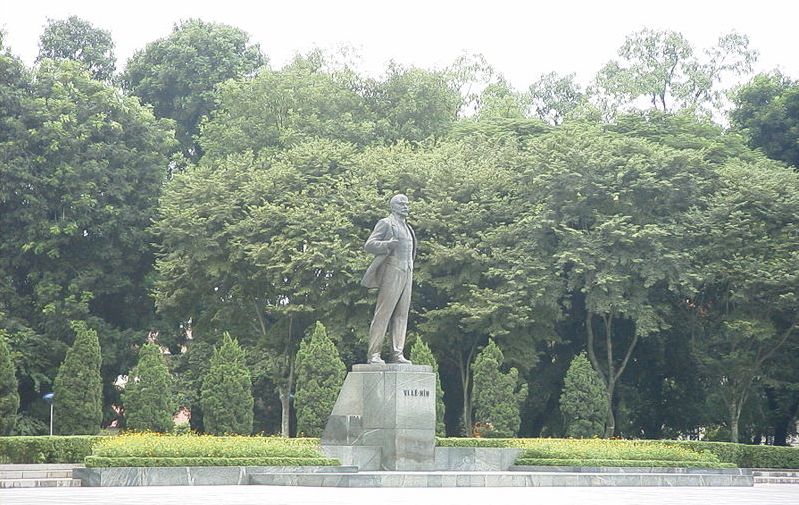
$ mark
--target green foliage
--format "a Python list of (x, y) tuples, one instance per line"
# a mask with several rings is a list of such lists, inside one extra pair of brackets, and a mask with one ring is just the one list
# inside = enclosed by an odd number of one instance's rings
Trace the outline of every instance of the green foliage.
[(597, 99), (612, 109), (633, 105), (638, 98), (645, 98), (650, 102), (652, 108), (667, 111), (698, 107), (718, 107), (723, 96), (718, 84), (724, 77), (741, 75), (750, 72), (758, 52), (750, 49), (747, 36), (733, 32), (720, 36), (715, 46), (705, 51), (703, 57), (697, 56), (692, 45), (682, 34), (674, 31), (645, 29), (627, 36), (618, 53), (620, 60), (611, 60), (596, 76)]
[(11, 358), (10, 349), (6, 341), (4, 331), (0, 328), (0, 436), (10, 435), (13, 431), (17, 420), (17, 412), (20, 400), (18, 390), (18, 382), (16, 376), (15, 367)]
[(136, 99), (122, 98), (116, 89), (95, 80), (76, 62), (46, 60), (29, 73), (15, 59), (0, 55), (0, 103), (0, 202), (0, 228), (3, 234), (0, 249), (0, 326), (6, 328), (18, 368), (22, 406), (24, 410), (49, 388), (71, 340), (69, 320), (84, 320), (99, 331), (104, 354), (102, 372), (109, 402), (116, 395), (112, 380), (129, 370), (135, 357), (131, 343), (137, 331), (151, 323), (153, 310), (146, 279), (152, 268), (151, 235), (146, 231), (155, 209), (168, 160), (166, 154), (175, 143), (167, 124), (157, 121)]
[(83, 65), (90, 73), (95, 80), (110, 81), (114, 73), (116, 62), (114, 54), (114, 45), (110, 32), (96, 27), (87, 21), (76, 16), (71, 16), (63, 20), (49, 19), (39, 40), (39, 53), (37, 57), (37, 62), (45, 59), (68, 60), (76, 61)]
[(246, 466), (251, 467), (264, 466), (287, 467), (312, 466), (340, 466), (339, 460), (321, 457), (301, 457), (297, 458), (289, 457), (115, 457), (87, 456), (83, 462), (88, 468), (99, 467), (165, 467), (208, 466)]
[(93, 444), (105, 437), (95, 436), (12, 436), (10, 437), (0, 437), (0, 463), (17, 464), (66, 463), (82, 463), (85, 457), (91, 454)]
[(542, 120), (554, 125), (559, 125), (567, 117), (586, 102), (585, 94), (576, 82), (574, 73), (562, 76), (552, 72), (542, 76), (528, 88), (534, 114)]
[(771, 158), (782, 161), (795, 167), (799, 167), (799, 145), (795, 142), (799, 134), (799, 83), (775, 71), (771, 74), (759, 74), (735, 92), (732, 97), (735, 107), (730, 113), (730, 118), (735, 128), (742, 132), (752, 147), (761, 149)]
[(229, 79), (251, 75), (266, 62), (257, 45), (248, 44), (249, 36), (240, 29), (217, 23), (207, 23), (197, 19), (191, 19), (175, 25), (169, 36), (150, 43), (129, 60), (121, 77), (123, 88), (152, 106), (157, 117), (173, 119), (177, 124), (176, 135), (186, 155), (197, 160), (200, 154), (194, 140), (201, 119), (214, 108), (214, 90), (217, 85)]
[(293, 438), (289, 439), (280, 437), (240, 436), (182, 435), (169, 435), (150, 433), (126, 433), (118, 436), (105, 438), (94, 446), (92, 455), (115, 458), (120, 457), (141, 457), (187, 458), (203, 457), (224, 458), (287, 457), (291, 458), (320, 457), (319, 440), (315, 438)]
[(657, 460), (635, 459), (630, 460), (624, 459), (593, 459), (565, 458), (531, 458), (521, 457), (515, 463), (516, 465), (533, 466), (554, 466), (587, 467), (593, 468), (598, 467), (628, 467), (661, 468), (729, 468), (735, 467), (731, 464), (711, 461), (683, 461), (679, 460), (671, 461)]
[(205, 432), (212, 434), (251, 434), (253, 424), (253, 401), (251, 375), (245, 363), (245, 355), (237, 341), (225, 332), (220, 346), (215, 349), (207, 375), (203, 379), (201, 397)]
[(297, 432), (302, 436), (321, 437), (328, 417), (332, 411), (346, 374), (346, 367), (340, 358), (334, 342), (328, 337), (324, 326), (317, 321), (309, 335), (300, 343), (295, 362), (296, 384), (294, 401), (297, 421)]
[(171, 430), (174, 424), (172, 418), (174, 410), (173, 391), (173, 380), (159, 346), (148, 342), (140, 348), (138, 363), (129, 374), (122, 396), (124, 411), (125, 425), (126, 429), (142, 431), (167, 432)]
[(82, 321), (73, 321), (72, 326), (76, 336), (73, 345), (68, 351), (55, 379), (53, 387), (54, 396), (53, 403), (53, 421), (55, 433), (63, 435), (95, 434), (99, 431), (102, 419), (102, 379), (100, 374), (101, 352), (97, 332)]
[(444, 421), (445, 407), (443, 399), (443, 391), (439, 374), (439, 367), (436, 359), (427, 343), (419, 336), (414, 342), (411, 348), (410, 358), (413, 363), (417, 365), (428, 365), (432, 367), (433, 371), (436, 375), (436, 436), (445, 436), (446, 429)]
[(578, 438), (588, 438), (601, 436), (604, 432), (604, 424), (606, 417), (607, 403), (605, 399), (605, 389), (601, 379), (597, 373), (592, 367), (584, 352), (573, 359), (564, 379), (564, 385), (559, 404), (566, 428), (566, 436)]
[(474, 378), (474, 386), (473, 399), (475, 411), (475, 433), (479, 432), (477, 426), (481, 426), (479, 431), (482, 436), (495, 437), (507, 437), (517, 435), (520, 425), (519, 409), (527, 395), (527, 384), (520, 384), (517, 368), (510, 368), (508, 372), (502, 372), (501, 368), (504, 362), (503, 352), (490, 338), (488, 344), (478, 355), (473, 366)]

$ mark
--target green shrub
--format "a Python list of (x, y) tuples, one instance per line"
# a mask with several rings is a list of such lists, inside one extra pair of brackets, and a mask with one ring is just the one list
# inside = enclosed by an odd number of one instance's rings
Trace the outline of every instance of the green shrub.
[[(521, 459), (537, 459), (580, 460), (588, 466), (598, 466), (587, 463), (605, 460), (637, 460), (644, 466), (643, 462), (655, 460), (661, 463), (655, 466), (674, 466), (670, 462), (679, 461), (681, 466), (705, 466), (705, 462), (714, 468), (713, 464), (719, 463), (745, 468), (799, 468), (799, 448), (739, 444), (720, 442), (658, 440), (540, 439), (490, 439), (468, 438), (437, 438), (437, 445), (441, 447), (498, 447), (519, 448), (524, 450)], [(574, 465), (562, 463), (567, 466)]]
[(71, 325), (76, 335), (73, 345), (67, 352), (65, 359), (58, 371), (54, 383), (53, 417), (55, 433), (62, 435), (72, 435), (95, 434), (99, 432), (102, 419), (102, 404), (103, 400), (102, 381), (100, 372), (101, 360), (99, 341), (96, 331), (90, 328), (82, 321), (73, 321)]
[(209, 457), (214, 458), (264, 458), (269, 457), (292, 458), (322, 458), (318, 438), (297, 438), (289, 439), (278, 437), (189, 435), (167, 435), (152, 433), (126, 433), (118, 436), (105, 438), (95, 445), (92, 452), (93, 456), (120, 458), (136, 457), (183, 458)]
[(504, 360), (502, 352), (493, 340), (489, 339), (489, 343), (477, 357), (473, 369), (473, 403), (475, 410), (475, 425), (480, 427), (480, 435), (491, 437), (510, 437), (516, 435), (520, 426), (520, 406), (524, 401), (527, 395), (527, 385), (519, 383), (518, 371), (514, 368), (505, 373), (500, 370)]
[(645, 460), (603, 459), (558, 459), (536, 458), (520, 458), (516, 461), (516, 465), (537, 466), (563, 466), (586, 467), (660, 467), (689, 468), (731, 468), (736, 466), (729, 463), (724, 463), (704, 461), (679, 461)]
[(11, 357), (10, 349), (5, 339), (5, 332), (0, 329), (0, 436), (12, 434), (17, 420), (17, 411), (19, 407), (20, 401), (18, 390), (18, 382), (16, 376), (15, 367)]
[(10, 437), (0, 437), (0, 462), (16, 464), (51, 463), (82, 463), (85, 457), (91, 454), (93, 445), (105, 437), (92, 436), (12, 436)]
[(172, 415), (174, 411), (173, 390), (173, 380), (159, 346), (148, 343), (141, 347), (137, 364), (130, 373), (128, 381), (122, 394), (122, 400), (124, 407), (124, 416), (127, 429), (142, 431), (169, 432), (174, 426)]
[(314, 458), (267, 457), (253, 458), (197, 457), (120, 457), (116, 458), (97, 456), (87, 456), (84, 462), (87, 467), (161, 467), (206, 466), (335, 466), (340, 464), (338, 460), (329, 458), (318, 457)]
[(320, 322), (316, 322), (309, 337), (301, 341), (296, 358), (296, 388), (294, 402), (297, 421), (297, 432), (305, 436), (318, 437), (322, 434), (328, 417), (332, 411), (346, 374), (346, 367), (340, 358), (336, 346), (327, 335), (325, 328)]
[(252, 393), (251, 375), (245, 363), (244, 352), (235, 339), (225, 332), (220, 348), (216, 348), (210, 362), (210, 367), (202, 382), (201, 395), (201, 402), (203, 413), (203, 423), (205, 432), (218, 435), (229, 434), (248, 434), (252, 433), (254, 400)]
[(573, 358), (564, 380), (564, 386), (559, 400), (560, 410), (563, 416), (567, 437), (588, 438), (602, 436), (605, 430), (605, 423), (607, 415), (607, 405), (605, 388), (601, 378), (593, 368), (584, 352)]
[(444, 437), (446, 433), (444, 419), (445, 411), (445, 407), (443, 399), (443, 390), (438, 372), (438, 364), (429, 346), (421, 338), (417, 338), (411, 348), (411, 359), (414, 364), (421, 365), (431, 365), (436, 376), (436, 435)]
[(759, 445), (738, 444), (727, 442), (680, 441), (659, 441), (663, 443), (684, 446), (697, 450), (710, 452), (717, 456), (721, 462), (732, 463), (741, 468), (787, 468), (794, 469), (799, 468), (799, 448)]

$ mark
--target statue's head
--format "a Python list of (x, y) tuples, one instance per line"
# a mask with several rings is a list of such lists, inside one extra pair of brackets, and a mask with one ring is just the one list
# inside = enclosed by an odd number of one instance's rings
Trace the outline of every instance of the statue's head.
[(397, 194), (392, 197), (390, 201), (390, 209), (393, 214), (397, 214), (403, 217), (407, 217), (409, 213), (409, 201), (407, 196), (403, 194)]

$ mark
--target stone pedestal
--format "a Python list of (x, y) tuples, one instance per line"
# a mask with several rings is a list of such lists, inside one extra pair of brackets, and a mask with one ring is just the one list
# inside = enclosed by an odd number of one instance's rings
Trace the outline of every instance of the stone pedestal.
[(410, 471), (431, 470), (435, 463), (435, 396), (436, 388), (435, 375), (429, 365), (354, 365), (352, 371), (348, 374), (325, 428), (321, 441), (324, 450), (329, 455), (340, 459), (342, 464), (359, 466), (360, 470), (399, 470)]

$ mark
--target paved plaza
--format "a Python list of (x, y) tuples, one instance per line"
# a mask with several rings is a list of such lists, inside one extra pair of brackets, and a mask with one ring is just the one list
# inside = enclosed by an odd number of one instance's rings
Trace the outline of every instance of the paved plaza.
[(729, 505), (799, 505), (799, 485), (757, 485), (752, 488), (545, 488), (454, 488), (356, 489), (256, 486), (202, 486), (79, 488), (37, 488), (0, 490), (0, 505), (183, 505), (187, 504), (240, 505), (281, 505), (285, 504), (312, 505), (387, 505), (402, 504), (425, 505), (504, 505), (514, 503), (522, 504), (569, 505), (687, 505), (691, 504), (712, 505), (718, 504)]

